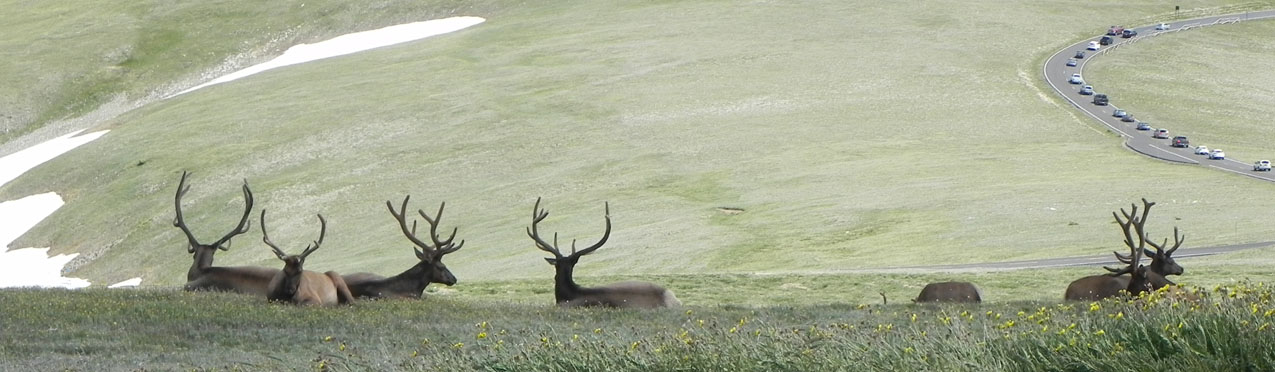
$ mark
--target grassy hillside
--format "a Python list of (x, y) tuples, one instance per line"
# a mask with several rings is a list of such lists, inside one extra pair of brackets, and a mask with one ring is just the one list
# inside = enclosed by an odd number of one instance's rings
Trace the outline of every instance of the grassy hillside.
[(1087, 65), (1086, 77), (1100, 84), (1115, 97), (1120, 97), (1118, 104), (1143, 119), (1170, 129), (1172, 133), (1186, 135), (1195, 143), (1224, 149), (1229, 157), (1247, 161), (1275, 158), (1275, 131), (1270, 127), (1275, 114), (1275, 76), (1269, 73), (1269, 58), (1261, 58), (1275, 54), (1275, 31), (1275, 21), (1253, 21), (1224, 26), (1199, 28), (1157, 36), (1152, 42), (1142, 42), (1122, 47)]
[[(1275, 188), (1248, 178), (1153, 161), (1123, 149), (1118, 138), (1076, 114), (1042, 87), (1039, 65), (1050, 52), (1116, 24), (1150, 23), (1173, 12), (1153, 1), (1099, 4), (944, 1), (863, 5), (832, 1), (794, 3), (646, 2), (564, 2), (495, 4), (455, 12), (489, 18), (482, 25), (436, 38), (277, 70), (147, 105), (102, 125), (112, 132), (0, 189), (0, 200), (53, 190), (67, 198), (67, 205), (16, 243), (21, 246), (52, 246), (54, 253), (81, 252), (72, 273), (102, 283), (142, 276), (146, 285), (176, 285), (189, 262), (182, 235), (172, 225), (172, 196), (182, 169), (194, 171), (185, 217), (200, 238), (212, 240), (232, 227), (241, 210), (238, 185), (245, 178), (255, 189), (258, 207), (270, 209), (273, 240), (297, 249), (317, 233), (313, 215), (322, 212), (330, 221), (328, 240), (307, 265), (320, 270), (397, 272), (414, 260), (383, 204), (412, 193), (413, 207), (430, 210), (447, 200), (444, 228), (458, 227), (466, 248), (445, 260), (463, 282), (549, 277), (552, 272), (523, 233), (537, 196), (552, 215), (541, 228), (590, 242), (602, 232), (603, 201), (609, 201), (615, 229), (607, 246), (585, 259), (578, 272), (587, 275), (791, 273), (1096, 254), (1121, 246), (1109, 213), (1144, 197), (1159, 202), (1148, 226), (1153, 236), (1167, 237), (1176, 225), (1189, 235), (1187, 247), (1268, 240), (1268, 206), (1249, 197)], [(359, 8), (336, 7), (325, 13), (289, 2), (243, 13), (243, 26), (282, 12), (278, 25), (245, 35), (220, 54), (262, 56), (268, 40), (314, 41), (333, 34), (444, 14), (448, 4)], [(253, 230), (216, 258), (220, 265), (279, 265)], [(213, 58), (140, 83), (148, 89), (178, 84), (223, 62)], [(1216, 1), (1182, 6), (1196, 14), (1275, 6), (1269, 2)], [(135, 29), (185, 29), (183, 18), (150, 18)], [(236, 27), (235, 18), (200, 17), (200, 27)], [(238, 3), (206, 3), (219, 10), (242, 9)]]

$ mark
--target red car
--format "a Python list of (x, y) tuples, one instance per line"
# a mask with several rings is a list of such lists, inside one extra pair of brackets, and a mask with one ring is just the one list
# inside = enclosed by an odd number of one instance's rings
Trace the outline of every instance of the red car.
[(1123, 34), (1124, 28), (1121, 26), (1111, 26), (1107, 32), (1107, 35), (1112, 36), (1118, 36)]

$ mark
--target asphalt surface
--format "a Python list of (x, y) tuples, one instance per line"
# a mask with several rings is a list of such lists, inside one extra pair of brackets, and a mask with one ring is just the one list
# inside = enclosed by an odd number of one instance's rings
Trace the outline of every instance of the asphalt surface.
[[(1171, 22), (1169, 30), (1155, 30), (1156, 25), (1132, 27), (1139, 35), (1128, 39), (1113, 35), (1114, 42), (1110, 45), (1103, 46), (1097, 51), (1085, 50), (1090, 42), (1100, 40), (1107, 30), (1095, 30), (1095, 36), (1058, 51), (1047, 60), (1043, 68), (1044, 79), (1061, 96), (1079, 110), (1102, 123), (1126, 139), (1125, 145), (1136, 152), (1165, 161), (1203, 166), (1219, 170), (1243, 175), (1275, 183), (1275, 172), (1253, 171), (1253, 162), (1261, 159), (1240, 160), (1231, 158), (1212, 160), (1203, 155), (1194, 155), (1195, 145), (1184, 148), (1170, 147), (1171, 137), (1180, 135), (1191, 138), (1191, 133), (1174, 132), (1170, 127), (1167, 139), (1152, 138), (1153, 130), (1138, 131), (1134, 122), (1123, 122), (1112, 114), (1118, 108), (1122, 97), (1110, 96), (1110, 105), (1100, 106), (1092, 103), (1092, 95), (1080, 95), (1079, 91), (1083, 85), (1093, 85), (1095, 93), (1102, 94), (1104, 90), (1101, 82), (1085, 80), (1085, 84), (1069, 84), (1071, 74), (1079, 73), (1083, 76), (1083, 70), (1087, 62), (1095, 58), (1104, 57), (1107, 51), (1155, 37), (1160, 34), (1187, 31), (1198, 27), (1217, 26), (1252, 20), (1271, 18), (1275, 17), (1275, 10), (1209, 17)], [(1076, 51), (1085, 51), (1086, 57), (1078, 60), (1078, 65), (1074, 67), (1066, 66), (1066, 62), (1074, 57)], [(1207, 144), (1211, 148), (1215, 145), (1225, 150), (1225, 144)], [(1148, 123), (1154, 128), (1159, 129), (1156, 123)], [(1130, 112), (1136, 119), (1138, 113)]]

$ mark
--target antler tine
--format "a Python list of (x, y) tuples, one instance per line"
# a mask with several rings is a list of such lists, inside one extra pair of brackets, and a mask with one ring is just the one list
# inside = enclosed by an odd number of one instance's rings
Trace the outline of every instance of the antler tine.
[(261, 212), (261, 227), (263, 235), (263, 242), (270, 247), (277, 256), (281, 260), (285, 259), (287, 255), (275, 244), (271, 241), (268, 235), (265, 219), (266, 210), (264, 208)]
[(1170, 255), (1178, 249), (1185, 240), (1185, 235), (1179, 235), (1179, 230), (1175, 225), (1174, 230), (1174, 240), (1175, 244), (1170, 248), (1166, 251), (1163, 247), (1167, 245), (1168, 240), (1166, 237), (1161, 244), (1157, 244), (1153, 242), (1147, 242), (1151, 245), (1156, 249), (1157, 253), (1161, 255), (1166, 257)]
[(550, 244), (539, 237), (538, 230), (538, 223), (547, 217), (547, 211), (540, 209), (539, 206), (541, 199), (538, 197), (533, 207), (532, 220), (531, 226), (527, 227), (527, 234), (535, 242), (538, 249), (554, 254), (555, 257), (560, 259), (565, 258), (556, 247), (557, 237), (556, 232), (554, 238), (555, 244)]
[(441, 249), (450, 245), (454, 239), (458, 231), (458, 227), (454, 229), (450, 236), (445, 240), (440, 241), (437, 232), (437, 228), (441, 219), (441, 215), (445, 206), (445, 202), (442, 202), (438, 211), (435, 217), (431, 218), (422, 210), (418, 209), (418, 213), (431, 225), (430, 232), (431, 240), (435, 243), (434, 247), (437, 249)]
[(240, 222), (236, 228), (211, 245), (226, 251), (228, 248), (222, 245), (232, 240), (231, 239), (235, 236), (246, 233), (250, 230), (250, 214), (254, 203), (254, 199), (246, 179), (245, 178), (242, 188), (245, 200), (245, 210)]
[[(415, 236), (415, 226), (409, 232), (406, 221), (406, 211), (410, 195), (407, 195), (403, 201), (398, 211), (395, 211), (393, 205), (390, 201), (386, 201), (387, 207), (392, 215), (399, 223), (400, 229), (411, 242), (425, 251), (436, 249)], [(415, 225), (415, 221), (412, 222)]]
[(190, 187), (185, 183), (190, 172), (184, 171), (183, 172), (175, 197), (175, 206), (176, 212), (173, 224), (175, 227), (179, 227), (187, 237), (189, 242), (188, 251), (193, 253), (196, 246), (200, 245), (197, 240), (184, 221), (181, 206), (181, 198), (189, 191)]
[(321, 230), (319, 238), (310, 245), (301, 253), (300, 258), (303, 261), (310, 254), (318, 249), (321, 245), (323, 241), (326, 234), (326, 221), (322, 215), (323, 214), (317, 214), (319, 220), (321, 224)]
[(578, 252), (575, 249), (575, 242), (573, 239), (572, 248), (572, 256), (577, 256), (575, 257), (586, 255), (599, 248), (607, 242), (612, 226), (609, 214), (609, 202), (605, 202), (605, 225), (606, 225), (603, 237), (596, 243)]

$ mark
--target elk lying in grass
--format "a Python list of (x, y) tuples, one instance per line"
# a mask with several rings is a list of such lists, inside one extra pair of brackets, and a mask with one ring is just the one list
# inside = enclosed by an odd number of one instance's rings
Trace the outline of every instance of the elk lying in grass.
[(191, 189), (186, 183), (189, 173), (184, 171), (175, 196), (175, 204), (176, 214), (173, 225), (181, 229), (188, 239), (188, 252), (193, 254), (194, 260), (187, 276), (187, 282), (182, 289), (189, 291), (203, 290), (230, 291), (255, 295), (265, 295), (268, 284), (278, 270), (269, 268), (248, 266), (244, 267), (212, 267), (214, 254), (219, 250), (228, 250), (227, 246), (233, 237), (247, 232), (250, 228), (249, 220), (253, 204), (253, 197), (246, 180), (242, 188), (246, 205), (243, 217), (236, 228), (211, 244), (201, 244), (184, 221), (181, 205), (181, 198)]
[(413, 250), (420, 262), (398, 275), (388, 278), (370, 273), (359, 273), (342, 276), (354, 296), (360, 298), (408, 298), (419, 299), (427, 286), (431, 283), (438, 283), (450, 286), (455, 284), (457, 280), (441, 260), (444, 255), (457, 251), (463, 246), (464, 242), (452, 244), (458, 229), (454, 229), (450, 237), (441, 241), (437, 231), (445, 203), (441, 203), (437, 214), (432, 218), (422, 210), (417, 211), (430, 225), (430, 235), (433, 245), (422, 241), (416, 234), (416, 223), (413, 219), (411, 230), (407, 227), (406, 217), (409, 195), (404, 200), (397, 212), (390, 201), (386, 201), (387, 208), (397, 221), (402, 232), (415, 246)]
[[(1176, 228), (1174, 232), (1175, 245), (1166, 251), (1167, 239), (1161, 245), (1147, 240), (1147, 235), (1144, 228), (1148, 212), (1155, 203), (1143, 200), (1144, 208), (1141, 217), (1135, 204), (1131, 206), (1132, 212), (1126, 212), (1122, 207), (1120, 211), (1124, 218), (1114, 212), (1113, 216), (1123, 231), (1125, 238), (1124, 242), (1131, 250), (1131, 255), (1124, 255), (1113, 251), (1119, 262), (1131, 265), (1121, 269), (1106, 268), (1110, 274), (1090, 276), (1075, 280), (1068, 287), (1065, 293), (1065, 300), (1096, 300), (1116, 296), (1133, 285), (1133, 275), (1124, 276), (1132, 272), (1128, 268), (1138, 264), (1144, 253), (1152, 258), (1152, 264), (1146, 268), (1145, 280), (1151, 285), (1151, 290), (1175, 284), (1164, 277), (1168, 275), (1177, 275), (1185, 272), (1171, 257), (1172, 253), (1178, 249), (1184, 240), (1184, 237), (1180, 237)], [(1155, 253), (1146, 248), (1147, 243), (1156, 248)], [(1137, 245), (1133, 244), (1135, 233), (1137, 237)]]
[(318, 215), (321, 225), (320, 236), (299, 255), (287, 255), (269, 239), (265, 222), (265, 209), (261, 214), (261, 226), (263, 234), (263, 242), (270, 247), (279, 259), (286, 264), (272, 279), (268, 286), (267, 300), (280, 301), (301, 305), (329, 305), (353, 303), (354, 299), (343, 279), (338, 273), (331, 271), (321, 274), (313, 271), (303, 270), (305, 258), (321, 246), (326, 232), (326, 222), (322, 215)]
[(913, 302), (981, 302), (981, 293), (977, 287), (973, 284), (968, 282), (951, 282), (928, 283)]
[(605, 244), (611, 231), (611, 222), (609, 214), (609, 204), (607, 204), (605, 217), (606, 227), (603, 237), (596, 243), (580, 251), (576, 251), (575, 240), (572, 241), (572, 254), (564, 256), (557, 247), (557, 234), (555, 234), (552, 245), (538, 235), (538, 224), (549, 214), (539, 208), (539, 197), (533, 209), (531, 226), (527, 228), (527, 234), (535, 243), (537, 248), (553, 254), (554, 258), (544, 258), (547, 262), (555, 267), (555, 300), (558, 305), (564, 307), (579, 307), (594, 306), (624, 308), (654, 308), (679, 306), (680, 302), (671, 291), (652, 283), (631, 281), (590, 288), (581, 287), (572, 280), (573, 269), (581, 256), (589, 254)]

